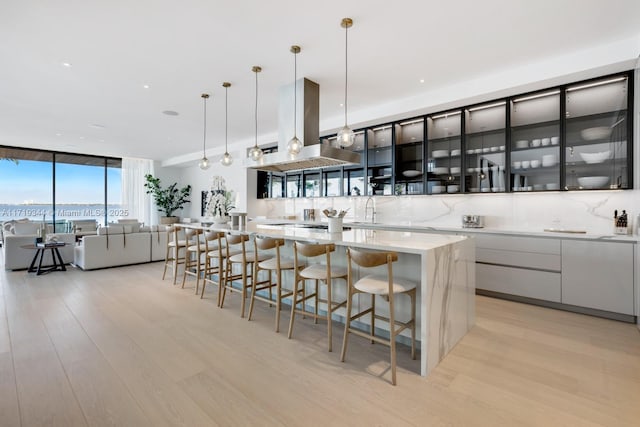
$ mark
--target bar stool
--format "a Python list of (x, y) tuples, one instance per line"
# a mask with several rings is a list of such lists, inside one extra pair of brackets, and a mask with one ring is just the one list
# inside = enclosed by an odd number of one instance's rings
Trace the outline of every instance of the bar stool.
[[(272, 291), (275, 287), (275, 300), (276, 310), (275, 331), (279, 333), (280, 319), (280, 315), (282, 300), (292, 295), (293, 291), (285, 290), (282, 285), (282, 270), (294, 270), (294, 259), (286, 258), (281, 257), (280, 247), (284, 246), (285, 242), (283, 239), (256, 236), (254, 239), (254, 247), (255, 259), (262, 258), (260, 251), (275, 250), (275, 256), (259, 262), (254, 262), (253, 279), (253, 283), (258, 283), (258, 276), (261, 271), (268, 271), (270, 279), (263, 284), (254, 286), (252, 288), (248, 319), (251, 320), (253, 311), (254, 303), (256, 299), (270, 304), (274, 302)], [(256, 292), (265, 290), (269, 291), (269, 297), (261, 296)], [(277, 280), (274, 284), (271, 275), (274, 271)]]
[(183, 227), (172, 225), (167, 228), (167, 241), (164, 266), (162, 280), (164, 280), (168, 266), (173, 269), (173, 284), (176, 285), (178, 265), (180, 264), (184, 264), (185, 260), (186, 246), (186, 240), (179, 239), (179, 234)]
[[(292, 338), (293, 326), (296, 313), (313, 317), (316, 324), (318, 319), (327, 319), (328, 351), (332, 352), (332, 313), (338, 308), (345, 305), (348, 301), (336, 302), (332, 301), (332, 284), (334, 279), (347, 279), (347, 269), (343, 267), (331, 267), (331, 253), (335, 251), (334, 243), (324, 244), (317, 244), (294, 242), (294, 283), (292, 307), (288, 333), (288, 338)], [(325, 255), (325, 264), (314, 264), (304, 267), (301, 262), (300, 255), (309, 258), (319, 257)], [(319, 282), (327, 284), (327, 299), (319, 299)], [(306, 280), (315, 280), (315, 290), (313, 294), (306, 295)], [(318, 314), (318, 302), (327, 303), (327, 312), (326, 316)], [(313, 313), (305, 310), (305, 302), (312, 298), (314, 299), (315, 305)], [(301, 308), (296, 307), (301, 303)]]
[[(204, 232), (204, 242), (206, 250), (206, 258), (205, 267), (203, 273), (203, 283), (201, 295), (201, 299), (203, 298), (205, 290), (206, 284), (210, 283), (218, 286), (217, 305), (221, 304), (220, 303), (221, 290), (224, 283), (224, 261), (226, 253), (226, 250), (223, 243), (224, 232), (209, 231)], [(218, 276), (218, 282), (213, 279), (214, 273)]]
[[(394, 252), (368, 252), (347, 248), (348, 272), (348, 288), (347, 311), (341, 356), (341, 362), (345, 361), (348, 337), (350, 333), (370, 339), (372, 343), (377, 342), (390, 346), (392, 384), (396, 385), (396, 338), (405, 328), (411, 328), (411, 357), (415, 360), (415, 341), (416, 327), (415, 323), (416, 301), (416, 283), (405, 279), (393, 277), (392, 263), (398, 261), (398, 255)], [(411, 319), (406, 322), (401, 322), (395, 319), (394, 304), (395, 294), (407, 294), (411, 300)], [(354, 283), (353, 264), (362, 268), (373, 268), (387, 264), (387, 275), (373, 274), (364, 276)], [(352, 316), (353, 302), (353, 296), (360, 293), (371, 294), (371, 307)], [(371, 314), (371, 325), (369, 334), (351, 326), (351, 322), (369, 313)], [(375, 300), (376, 294), (389, 301), (389, 318), (379, 315), (375, 312)], [(390, 339), (386, 339), (375, 335), (375, 319), (388, 322)]]
[[(231, 292), (238, 292), (238, 289), (233, 287), (233, 280), (241, 280), (241, 286), (240, 290), (241, 296), (241, 317), (244, 318), (247, 294), (248, 288), (262, 283), (253, 282), (253, 264), (256, 259), (254, 253), (247, 253), (245, 244), (249, 239), (248, 234), (232, 234), (228, 232), (225, 235), (225, 248), (226, 252), (225, 261), (225, 278), (219, 307), (223, 307), (227, 289)], [(240, 272), (233, 274), (233, 265), (240, 265)], [(264, 254), (257, 261), (263, 261), (267, 259), (268, 255)], [(247, 271), (248, 267), (251, 269), (249, 273)]]
[(200, 241), (200, 237), (204, 234), (202, 229), (186, 228), (185, 233), (186, 246), (185, 265), (182, 282), (182, 288), (184, 288), (187, 274), (196, 277), (196, 286), (195, 293), (198, 294), (200, 277), (205, 268), (207, 248), (205, 243)]

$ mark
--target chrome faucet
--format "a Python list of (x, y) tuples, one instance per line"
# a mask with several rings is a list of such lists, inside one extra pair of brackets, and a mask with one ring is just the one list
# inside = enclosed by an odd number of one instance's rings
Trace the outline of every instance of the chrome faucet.
[[(365, 219), (364, 217), (365, 222), (367, 221), (369, 214), (369, 210), (371, 210), (371, 223), (375, 223), (375, 218), (376, 214), (375, 207), (375, 201), (373, 197), (369, 196), (366, 202), (365, 207)], [(371, 207), (369, 207), (370, 201), (371, 203)]]

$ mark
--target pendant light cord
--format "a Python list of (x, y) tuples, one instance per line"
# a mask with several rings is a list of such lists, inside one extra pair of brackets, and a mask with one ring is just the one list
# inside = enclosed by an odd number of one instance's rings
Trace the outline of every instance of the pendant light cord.
[(203, 96), (204, 106), (204, 127), (203, 146), (203, 158), (206, 158), (206, 133), (207, 129), (206, 118), (206, 105), (207, 97)]
[(345, 125), (346, 127), (348, 122), (347, 119), (347, 98), (348, 76), (348, 26), (345, 26), (345, 84), (344, 105), (344, 109)]
[(225, 153), (228, 153), (228, 87), (225, 87)]
[(294, 138), (297, 138), (297, 83), (297, 53), (294, 52)]
[(258, 72), (256, 69), (255, 74), (255, 113), (254, 117), (255, 123), (255, 147), (259, 146), (258, 145), (257, 143), (258, 139)]

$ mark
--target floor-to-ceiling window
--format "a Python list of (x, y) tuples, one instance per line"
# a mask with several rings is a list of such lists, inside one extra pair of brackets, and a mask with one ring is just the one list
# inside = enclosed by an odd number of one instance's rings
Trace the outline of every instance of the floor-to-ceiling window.
[(108, 222), (127, 215), (121, 208), (121, 159), (8, 147), (0, 147), (0, 184), (3, 190), (0, 194), (0, 221), (23, 218), (44, 221), (54, 226), (56, 232), (69, 231), (69, 221), (76, 219), (94, 219), (103, 226)]

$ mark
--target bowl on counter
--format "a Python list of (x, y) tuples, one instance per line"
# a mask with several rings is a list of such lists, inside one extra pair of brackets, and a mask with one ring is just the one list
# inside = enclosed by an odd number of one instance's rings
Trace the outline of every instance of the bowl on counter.
[(610, 178), (607, 176), (590, 176), (588, 177), (581, 177), (577, 178), (578, 183), (580, 187), (587, 189), (593, 189), (604, 188), (608, 183)]
[(432, 152), (432, 157), (435, 158), (439, 158), (448, 157), (449, 155), (449, 151), (447, 150), (435, 150), (433, 151)]
[(591, 153), (580, 152), (579, 154), (583, 161), (588, 164), (596, 164), (601, 163), (610, 158), (611, 152), (610, 150), (605, 150), (607, 151)]

